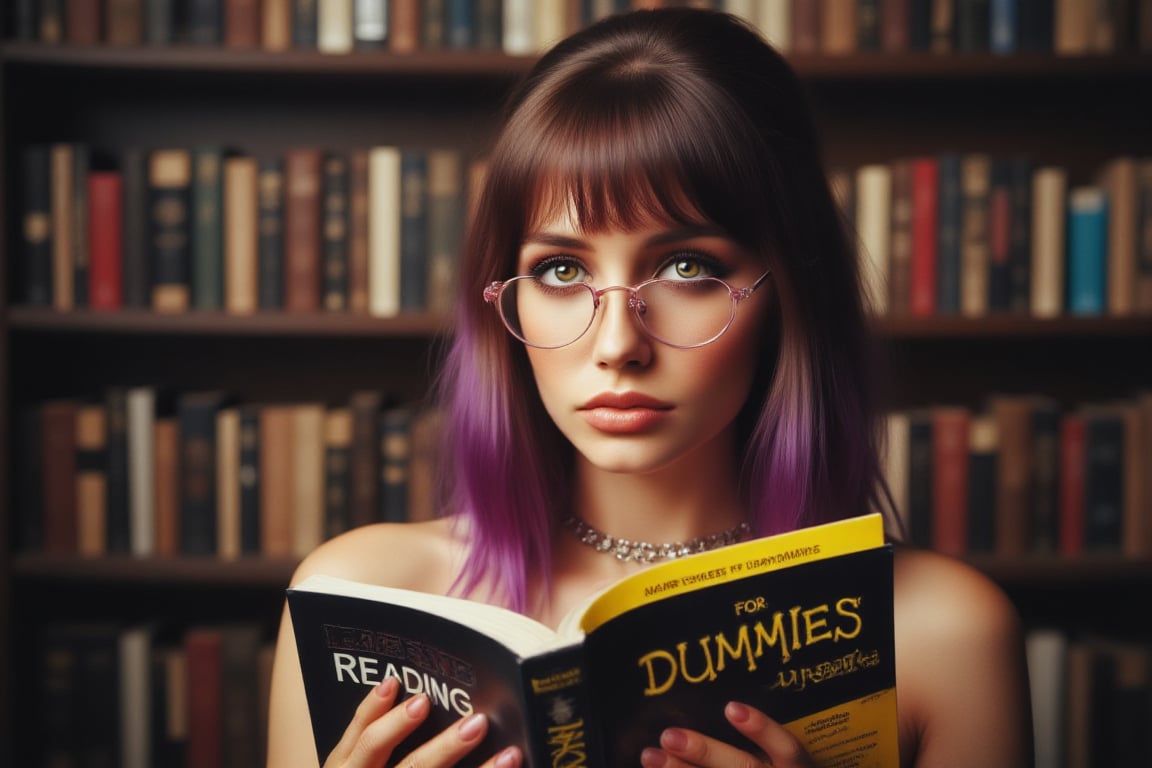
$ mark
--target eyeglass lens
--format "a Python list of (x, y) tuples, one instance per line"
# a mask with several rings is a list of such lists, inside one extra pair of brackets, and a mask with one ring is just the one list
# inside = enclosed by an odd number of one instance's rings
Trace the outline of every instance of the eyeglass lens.
[[(707, 343), (723, 332), (732, 319), (735, 307), (730, 288), (720, 280), (708, 278), (694, 281), (663, 280), (648, 283), (636, 290), (632, 310), (649, 334), (658, 340), (676, 346), (688, 347)], [(574, 342), (591, 326), (596, 311), (594, 289), (586, 284), (567, 286), (550, 286), (534, 278), (516, 278), (507, 284), (500, 297), (500, 311), (512, 332), (527, 343), (541, 347), (558, 347)], [(628, 291), (609, 291), (602, 294), (601, 301), (628, 301)], [(620, 293), (619, 298), (609, 299), (612, 293)]]

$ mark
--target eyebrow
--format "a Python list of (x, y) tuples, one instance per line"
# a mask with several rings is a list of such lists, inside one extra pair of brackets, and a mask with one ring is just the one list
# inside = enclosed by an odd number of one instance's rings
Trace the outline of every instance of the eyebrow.
[[(729, 236), (721, 228), (711, 224), (700, 224), (687, 226), (654, 235), (645, 242), (646, 247), (665, 245), (701, 237), (725, 237)], [(578, 238), (546, 232), (538, 232), (527, 235), (523, 241), (525, 245), (532, 244), (577, 250), (588, 250), (589, 246), (583, 241)]]

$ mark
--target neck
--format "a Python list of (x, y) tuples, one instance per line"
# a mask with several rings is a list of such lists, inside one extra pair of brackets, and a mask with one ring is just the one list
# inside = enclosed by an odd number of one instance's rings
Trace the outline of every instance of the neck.
[(586, 523), (612, 536), (642, 541), (670, 541), (685, 540), (720, 532), (737, 525), (745, 519), (746, 511), (738, 493), (738, 478), (733, 441), (729, 433), (724, 433), (674, 464), (647, 473), (611, 473), (595, 467), (581, 457), (577, 457), (574, 514)]

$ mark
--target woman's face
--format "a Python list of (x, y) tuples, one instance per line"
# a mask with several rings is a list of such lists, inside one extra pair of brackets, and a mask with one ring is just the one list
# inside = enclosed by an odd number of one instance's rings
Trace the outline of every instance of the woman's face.
[[(575, 343), (555, 349), (526, 348), (542, 401), (554, 422), (585, 460), (604, 471), (627, 473), (652, 472), (704, 457), (698, 452), (722, 449), (723, 456), (730, 456), (733, 421), (747, 398), (762, 347), (762, 326), (772, 295), (770, 277), (751, 297), (741, 302), (731, 325), (716, 341), (701, 347), (681, 350), (650, 338), (627, 305), (626, 291), (605, 292), (590, 329)], [(517, 275), (534, 275), (548, 283), (587, 282), (598, 288), (634, 285), (654, 277), (688, 280), (710, 275), (722, 279), (736, 290), (753, 284), (765, 271), (765, 263), (710, 225), (689, 226), (650, 221), (630, 231), (583, 232), (569, 210), (541, 221), (527, 234), (519, 252)]]

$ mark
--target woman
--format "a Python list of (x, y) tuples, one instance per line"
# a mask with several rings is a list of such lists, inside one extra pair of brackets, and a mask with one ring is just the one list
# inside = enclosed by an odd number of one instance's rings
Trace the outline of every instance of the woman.
[[(590, 529), (652, 545), (714, 536), (721, 543), (751, 532), (763, 535), (891, 507), (879, 468), (869, 343), (855, 252), (826, 184), (815, 130), (795, 77), (781, 57), (736, 18), (709, 11), (670, 9), (612, 17), (564, 41), (544, 56), (510, 101), (507, 123), (495, 146), (461, 267), (459, 315), (441, 386), (451, 439), (444, 518), (428, 524), (363, 527), (323, 545), (302, 563), (294, 580), (316, 573), (500, 603), (553, 625), (575, 602), (644, 563), (618, 560), (585, 545), (572, 529)], [(1030, 763), (1030, 726), (1020, 627), (1008, 600), (985, 578), (955, 561), (900, 547), (895, 564), (896, 641), (900, 747), (903, 766), (1020, 766)], [(670, 728), (640, 758), (644, 766), (811, 765), (797, 741), (766, 714), (733, 702), (724, 715), (764, 752), (757, 757), (689, 730)], [(387, 681), (367, 696), (326, 766), (380, 766), (428, 711), (420, 696), (394, 708), (397, 687)], [(310, 729), (288, 616), (284, 618), (274, 673), (269, 765), (314, 765)], [(419, 748), (405, 764), (450, 766), (482, 739), (488, 722), (478, 713)], [(510, 768), (524, 759), (509, 747), (487, 764)]]

